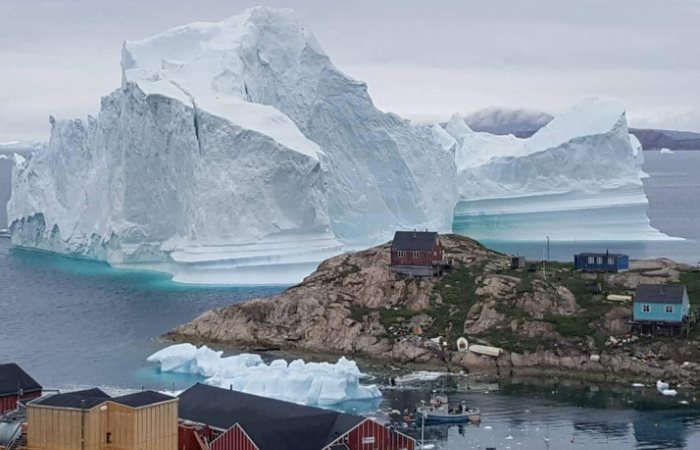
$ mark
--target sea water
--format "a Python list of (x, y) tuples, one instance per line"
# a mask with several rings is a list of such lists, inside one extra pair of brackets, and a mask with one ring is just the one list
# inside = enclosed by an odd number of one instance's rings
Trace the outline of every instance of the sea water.
[[(144, 388), (161, 389), (183, 389), (202, 379), (195, 376), (161, 373), (145, 362), (147, 356), (166, 345), (156, 339), (161, 334), (209, 309), (256, 297), (269, 296), (281, 291), (284, 287), (199, 287), (175, 284), (161, 274), (115, 270), (105, 264), (12, 248), (8, 239), (0, 240), (0, 361), (16, 361), (47, 387), (62, 389), (99, 386), (118, 392)], [(639, 390), (590, 385), (520, 383), (491, 384), (489, 389), (465, 389), (458, 379), (448, 385), (451, 397), (481, 408), (483, 416), (481, 425), (427, 427), (426, 439), (437, 447), (449, 450), (492, 447), (500, 449), (569, 448), (596, 449), (649, 449), (700, 448), (700, 411), (691, 393), (682, 390), (678, 399), (659, 398), (652, 389)], [(644, 168), (651, 176), (645, 183), (652, 225), (667, 233), (686, 238), (682, 243), (690, 260), (700, 258), (695, 246), (700, 237), (700, 152), (665, 155), (649, 152)], [(399, 390), (385, 388), (382, 404), (357, 402), (341, 406), (344, 410), (386, 418), (393, 409), (411, 408), (427, 399), (440, 382)], [(677, 258), (679, 250), (678, 243), (628, 243), (633, 247), (617, 247), (610, 243), (600, 242), (612, 251), (630, 251), (633, 257), (646, 256), (645, 252)], [(580, 247), (552, 243), (552, 256), (559, 255), (565, 260)], [(535, 258), (542, 255), (543, 242), (520, 244), (522, 254), (529, 250)], [(374, 381), (386, 385), (387, 375), (369, 365), (361, 365), (362, 369), (377, 376)], [(515, 244), (492, 242), (492, 247), (511, 252)], [(405, 430), (416, 437), (420, 435), (416, 428)], [(681, 397), (688, 400), (688, 405), (679, 404)]]

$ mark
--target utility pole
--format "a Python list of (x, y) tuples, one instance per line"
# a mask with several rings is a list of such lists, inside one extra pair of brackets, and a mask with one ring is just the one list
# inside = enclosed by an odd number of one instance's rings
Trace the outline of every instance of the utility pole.
[(547, 244), (546, 251), (546, 259), (548, 263), (550, 260), (550, 237), (548, 234), (546, 237)]
[(85, 450), (85, 401), (83, 398), (80, 403), (81, 403), (81, 450)]
[(421, 410), (421, 419), (422, 417), (421, 424), (421, 449), (425, 449), (424, 438), (424, 429), (426, 412), (425, 407), (425, 402), (423, 399), (421, 402), (422, 405)]

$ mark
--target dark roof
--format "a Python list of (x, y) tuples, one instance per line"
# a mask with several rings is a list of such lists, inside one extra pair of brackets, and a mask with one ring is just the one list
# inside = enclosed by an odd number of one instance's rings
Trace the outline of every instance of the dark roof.
[(435, 232), (419, 231), (397, 231), (392, 242), (392, 250), (419, 251), (432, 251), (436, 239), (439, 234)]
[(42, 390), (42, 386), (38, 383), (20, 367), (14, 363), (9, 363), (5, 364), (0, 364), (0, 396), (6, 395), (17, 394), (18, 392), (18, 387), (25, 393), (33, 392)]
[(112, 398), (107, 394), (98, 388), (53, 395), (46, 397), (32, 403), (37, 405), (68, 408), (81, 408), (90, 409)]
[(684, 285), (643, 284), (640, 284), (637, 289), (635, 297), (635, 302), (650, 303), (654, 303), (677, 304), (682, 303), (686, 288)]
[(157, 392), (149, 390), (112, 398), (111, 401), (127, 406), (135, 408), (164, 402), (176, 399), (174, 397)]
[(592, 252), (584, 252), (576, 255), (576, 256), (583, 257), (612, 257), (617, 258), (622, 257), (626, 257), (629, 255), (622, 254), (603, 252), (598, 253)]
[(179, 418), (208, 425), (221, 429), (227, 429), (238, 423), (261, 450), (297, 450), (301, 449), (320, 450), (364, 420), (364, 418), (313, 407), (306, 406), (214, 387), (202, 384), (197, 384), (179, 395)]

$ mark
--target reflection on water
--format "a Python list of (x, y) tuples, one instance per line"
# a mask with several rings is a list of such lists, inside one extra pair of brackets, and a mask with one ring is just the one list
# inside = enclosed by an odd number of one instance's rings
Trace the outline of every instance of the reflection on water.
[[(460, 426), (430, 426), (425, 428), (425, 440), (438, 448), (451, 450), (492, 447), (499, 449), (582, 449), (651, 449), (700, 448), (700, 409), (689, 392), (683, 397), (690, 399), (691, 405), (680, 405), (677, 399), (668, 399), (657, 394), (653, 388), (642, 390), (618, 386), (612, 387), (588, 386), (581, 383), (540, 385), (532, 384), (535, 379), (501, 384), (498, 391), (458, 392), (458, 380), (448, 380), (445, 386), (449, 393), (451, 401), (466, 401), (469, 405), (480, 407), (483, 421), (478, 425), (471, 424)], [(428, 400), (432, 389), (444, 387), (438, 383), (425, 383), (418, 389), (386, 390), (381, 412), (386, 415), (392, 409), (411, 408), (422, 400)], [(420, 439), (420, 428), (410, 427), (404, 431), (416, 438)]]

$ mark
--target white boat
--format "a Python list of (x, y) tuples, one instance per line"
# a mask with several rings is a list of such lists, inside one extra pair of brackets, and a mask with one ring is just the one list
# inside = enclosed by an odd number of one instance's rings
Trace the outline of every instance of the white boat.
[(0, 229), (0, 238), (10, 238), (11, 236), (9, 229)]
[(469, 345), (469, 351), (476, 354), (488, 356), (496, 357), (500, 356), (503, 351), (501, 348), (483, 345)]
[(471, 422), (476, 423), (480, 422), (481, 418), (480, 410), (477, 408), (468, 408), (464, 402), (450, 406), (447, 395), (434, 395), (431, 399), (430, 404), (421, 406), (417, 408), (417, 414), (416, 421), (420, 424), (422, 419), (427, 424), (450, 423), (458, 423)]

